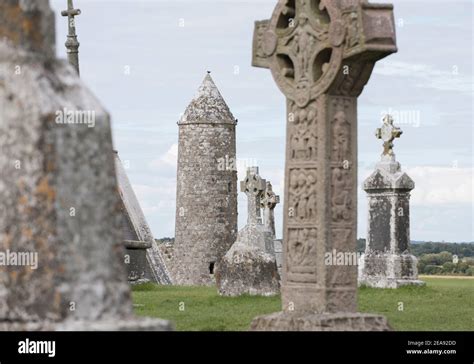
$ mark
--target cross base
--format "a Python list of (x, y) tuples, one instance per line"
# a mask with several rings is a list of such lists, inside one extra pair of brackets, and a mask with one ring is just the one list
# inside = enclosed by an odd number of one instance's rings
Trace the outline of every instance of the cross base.
[(320, 314), (312, 312), (295, 312), (291, 313), (285, 312), (279, 312), (264, 316), (260, 316), (254, 319), (251, 325), (250, 331), (393, 331), (384, 316), (372, 314), (350, 313), (324, 313)]

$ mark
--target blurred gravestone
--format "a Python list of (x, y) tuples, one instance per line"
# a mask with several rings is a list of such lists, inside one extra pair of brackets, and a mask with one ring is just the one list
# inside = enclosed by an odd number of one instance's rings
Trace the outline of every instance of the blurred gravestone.
[(10, 0), (0, 2), (0, 170), (0, 202), (3, 208), (0, 218), (0, 251), (19, 257), (37, 256), (37, 267), (30, 261), (22, 260), (22, 264), (6, 264), (0, 266), (0, 330), (169, 330), (171, 326), (169, 322), (157, 319), (134, 318), (123, 258), (123, 246), (120, 231), (119, 204), (115, 173), (109, 115), (79, 79), (76, 71), (66, 62), (57, 60), (54, 55), (55, 41), (54, 15), (47, 0)]

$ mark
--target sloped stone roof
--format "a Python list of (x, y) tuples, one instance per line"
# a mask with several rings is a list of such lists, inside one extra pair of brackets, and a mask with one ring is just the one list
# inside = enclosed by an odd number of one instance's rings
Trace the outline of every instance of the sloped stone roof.
[(164, 260), (156, 245), (153, 235), (127, 175), (124, 167), (119, 157), (117, 152), (115, 152), (115, 161), (117, 180), (121, 202), (123, 207), (122, 214), (122, 230), (124, 240), (132, 240), (141, 241), (147, 243), (153, 247), (146, 250), (147, 258), (147, 262), (155, 280), (155, 283), (166, 285), (171, 284), (172, 282), (168, 269)]
[(236, 121), (229, 108), (214, 82), (209, 73), (208, 73), (204, 79), (195, 96), (187, 108), (178, 124), (180, 125), (187, 124), (197, 124), (201, 123), (208, 124), (236, 124)]

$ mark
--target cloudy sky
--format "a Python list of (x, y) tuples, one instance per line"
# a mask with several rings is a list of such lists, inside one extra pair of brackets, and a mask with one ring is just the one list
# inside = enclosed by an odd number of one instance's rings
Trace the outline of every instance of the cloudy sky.
[[(125, 1), (103, 0), (75, 0), (75, 5), (83, 11), (77, 21), (82, 77), (112, 114), (114, 141), (155, 237), (174, 236), (175, 190), (178, 128), (176, 124), (209, 69), (212, 76), (239, 123), (237, 129), (237, 150), (239, 162), (239, 179), (243, 178), (245, 166), (258, 165), (263, 178), (273, 182), (275, 191), (282, 194), (285, 134), (285, 116), (284, 97), (277, 88), (268, 70), (251, 67), (251, 47), (254, 21), (270, 17), (277, 0), (173, 0)], [(391, 112), (405, 133), (395, 144), (397, 158), (416, 184), (411, 203), (411, 236), (413, 240), (454, 241), (473, 241), (473, 82), (473, 0), (391, 0), (394, 4), (399, 52), (377, 63), (374, 72), (359, 101), (359, 185), (371, 172), (382, 150), (381, 142), (373, 136), (383, 114)], [(358, 236), (366, 237), (366, 193), (359, 188), (359, 213)], [(65, 19), (57, 15), (58, 55), (64, 59), (67, 24)], [(239, 229), (246, 222), (246, 201), (241, 193), (239, 199)], [(277, 235), (281, 235), (282, 205), (276, 209)], [(66, 0), (52, 0), (52, 5), (57, 12), (65, 8)]]

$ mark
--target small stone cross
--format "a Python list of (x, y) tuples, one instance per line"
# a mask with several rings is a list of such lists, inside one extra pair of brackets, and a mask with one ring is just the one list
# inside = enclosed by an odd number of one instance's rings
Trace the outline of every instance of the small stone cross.
[(266, 208), (273, 209), (277, 206), (276, 205), (280, 203), (280, 196), (276, 195), (273, 191), (272, 185), (270, 181), (266, 182), (266, 189), (264, 195), (264, 196), (261, 200), (261, 204), (262, 208)]
[(391, 115), (386, 115), (383, 120), (383, 126), (377, 129), (375, 134), (377, 138), (383, 140), (384, 144), (383, 143), (384, 148), (383, 155), (387, 155), (390, 156), (394, 155), (393, 149), (394, 145), (393, 142), (396, 138), (400, 138), (403, 133), (401, 129), (393, 125), (393, 119)]
[(261, 207), (261, 199), (264, 192), (266, 188), (266, 181), (260, 177), (258, 167), (251, 167), (247, 169), (247, 174), (245, 180), (241, 182), (241, 191), (247, 195), (248, 201), (248, 225), (253, 224), (262, 224), (261, 213), (260, 209)]

